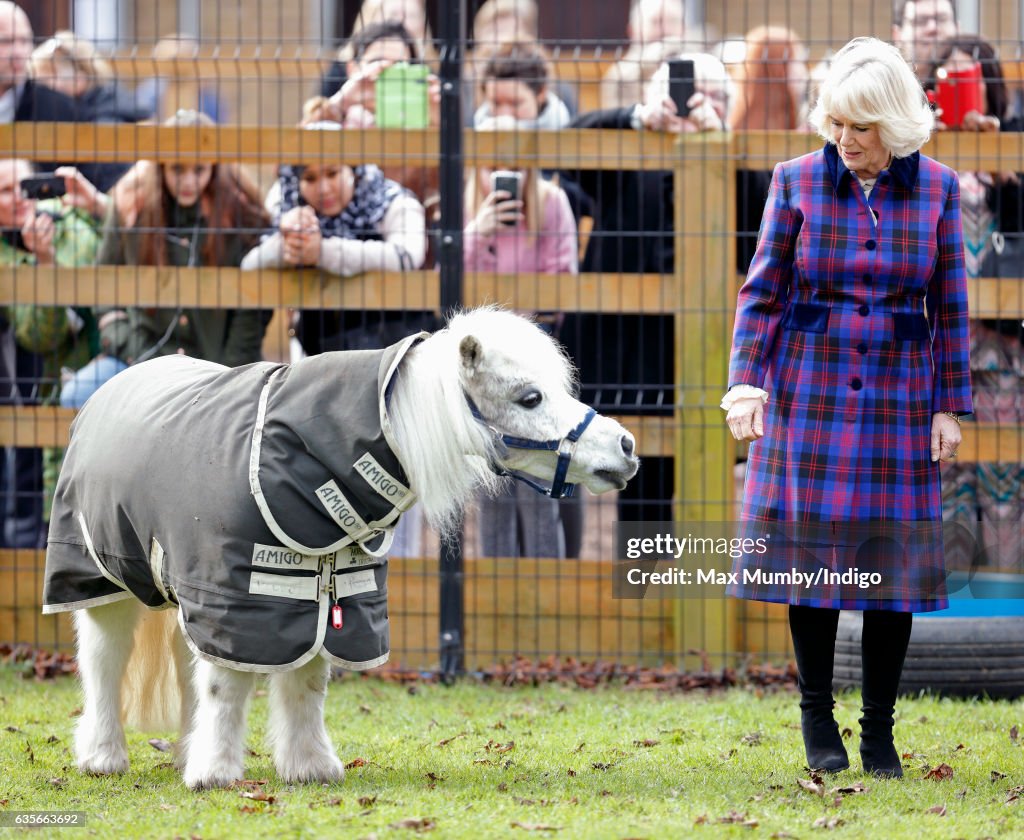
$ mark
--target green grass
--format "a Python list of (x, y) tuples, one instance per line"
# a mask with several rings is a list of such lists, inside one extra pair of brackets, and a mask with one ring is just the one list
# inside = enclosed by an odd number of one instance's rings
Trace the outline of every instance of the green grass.
[[(560, 686), (508, 689), (470, 684), (405, 687), (372, 679), (347, 678), (330, 686), (328, 724), (342, 760), (353, 765), (341, 785), (288, 786), (277, 778), (263, 742), (267, 701), (260, 691), (251, 711), (247, 775), (273, 802), (247, 799), (239, 789), (193, 794), (185, 789), (165, 754), (147, 743), (156, 733), (129, 733), (132, 768), (124, 777), (88, 778), (74, 768), (70, 750), (79, 694), (73, 679), (36, 683), (0, 667), (0, 807), (6, 810), (76, 810), (87, 814), (86, 828), (40, 830), (33, 836), (142, 838), (359, 837), (396, 838), (418, 836), (415, 828), (393, 827), (405, 820), (430, 820), (430, 837), (483, 839), (493, 837), (623, 838), (628, 837), (864, 837), (963, 838), (1024, 835), (1024, 799), (1007, 803), (1008, 791), (1024, 783), (1024, 749), (1010, 729), (1019, 724), (1024, 738), (1024, 708), (1020, 703), (947, 701), (928, 698), (900, 701), (897, 745), (909, 758), (904, 781), (880, 781), (860, 774), (855, 735), (848, 743), (855, 769), (825, 780), (826, 789), (866, 784), (866, 792), (816, 795), (797, 784), (805, 778), (795, 695), (736, 690), (714, 695), (649, 692), (610, 688), (588, 691)], [(857, 732), (858, 694), (842, 697), (837, 719)], [(924, 769), (944, 763), (954, 768), (952, 779), (924, 779)], [(945, 815), (928, 812), (945, 806)]]

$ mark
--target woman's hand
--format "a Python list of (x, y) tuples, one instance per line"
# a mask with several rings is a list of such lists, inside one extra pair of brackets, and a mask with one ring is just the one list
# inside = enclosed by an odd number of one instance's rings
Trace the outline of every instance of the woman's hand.
[(976, 110), (970, 110), (964, 115), (961, 127), (963, 131), (993, 132), (998, 131), (1000, 127), (1000, 122), (998, 117), (982, 114)]
[(940, 461), (951, 461), (956, 458), (962, 437), (960, 424), (948, 415), (940, 412), (933, 415), (931, 431), (931, 458), (933, 462)]
[(100, 191), (74, 167), (66, 166), (57, 168), (54, 174), (64, 178), (66, 192), (62, 199), (64, 204), (82, 210), (96, 218), (101, 219), (105, 216), (110, 199), (107, 195)]
[(523, 202), (512, 198), (511, 194), (505, 191), (499, 190), (489, 194), (481, 204), (476, 216), (467, 227), (465, 231), (484, 236), (491, 236), (497, 233), (502, 227), (517, 225), (525, 219), (522, 212)]
[(681, 133), (684, 129), (684, 119), (678, 116), (676, 104), (671, 98), (666, 98), (643, 103), (640, 109), (640, 121), (647, 130), (660, 131), (671, 133)]
[(441, 121), (440, 116), (442, 92), (440, 78), (433, 74), (429, 74), (427, 82), (428, 98), (428, 115), (430, 127), (439, 127)]
[(372, 114), (376, 111), (376, 81), (380, 74), (392, 62), (375, 62), (359, 70), (352, 76), (348, 78), (344, 84), (329, 100), (329, 106), (338, 122), (347, 123), (349, 110), (358, 106)]
[(54, 263), (55, 255), (53, 241), (55, 233), (55, 224), (53, 218), (45, 213), (31, 216), (26, 222), (20, 232), (27, 249), (35, 255), (37, 264), (42, 265), (50, 265)]
[(724, 125), (710, 98), (698, 91), (691, 96), (687, 103), (690, 110), (686, 117), (679, 116), (676, 104), (671, 98), (667, 97), (659, 101), (646, 102), (642, 104), (639, 116), (644, 127), (650, 130), (672, 133), (692, 133), (708, 131), (723, 130)]
[(734, 438), (739, 441), (754, 441), (764, 436), (764, 401), (759, 397), (736, 399), (726, 416), (726, 422)]
[(287, 264), (295, 266), (305, 266), (316, 265), (320, 257), (322, 236), (315, 212), (308, 206), (294, 207), (282, 216), (279, 227), (282, 238), (282, 258)]

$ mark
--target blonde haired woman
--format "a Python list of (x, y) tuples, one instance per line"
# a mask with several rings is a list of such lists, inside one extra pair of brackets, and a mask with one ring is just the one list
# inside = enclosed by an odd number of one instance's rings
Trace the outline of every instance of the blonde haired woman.
[(28, 65), (28, 75), (40, 84), (60, 92), (71, 98), (79, 108), (81, 121), (112, 122), (134, 122), (149, 117), (147, 110), (137, 105), (132, 95), (119, 89), (111, 67), (92, 43), (67, 30), (60, 30), (33, 50)]
[[(464, 210), (467, 223), (464, 232), (464, 258), (467, 271), (480, 271), (550, 273), (578, 273), (577, 231), (574, 217), (565, 193), (558, 185), (543, 178), (539, 170), (515, 170), (521, 189), (518, 197), (493, 188), (492, 177), (497, 170), (490, 166), (467, 171)], [(513, 117), (504, 116), (485, 119), (478, 127), (477, 131), (516, 130), (517, 122)]]
[[(565, 192), (556, 184), (544, 179), (538, 170), (496, 170), (491, 167), (480, 167), (466, 172), (464, 214), (467, 221), (464, 231), (464, 263), (467, 272), (576, 274), (578, 270), (576, 223)], [(521, 484), (515, 483), (501, 495), (480, 501), (480, 531), (483, 556), (512, 557), (516, 556), (565, 558), (566, 538), (561, 502), (540, 495)], [(511, 115), (485, 119), (477, 131), (517, 129), (517, 121)], [(518, 176), (518, 196), (497, 188), (492, 177), (496, 174), (508, 180), (510, 175)], [(562, 504), (576, 505), (574, 512), (579, 514), (579, 500), (565, 500)], [(544, 320), (553, 326), (558, 316), (548, 316)]]
[[(972, 411), (968, 348), (967, 293), (958, 178), (953, 170), (919, 153), (935, 122), (920, 84), (897, 48), (872, 38), (857, 38), (835, 55), (810, 120), (826, 141), (823, 149), (776, 166), (754, 257), (738, 299), (729, 375), (731, 388), (721, 403), (734, 438), (751, 442), (742, 518), (753, 523), (805, 523), (877, 531), (880, 523), (941, 523), (940, 462), (955, 459), (961, 438), (959, 416)], [(872, 562), (884, 579), (870, 589), (823, 585), (798, 589), (749, 583), (748, 572), (770, 572), (805, 555), (783, 551), (739, 559), (732, 570), (744, 578), (730, 593), (748, 599), (787, 603), (799, 681), (802, 732), (808, 766), (833, 772), (848, 768), (849, 760), (833, 714), (832, 677), (839, 610), (863, 610), (861, 756), (864, 771), (884, 777), (902, 777), (900, 754), (893, 742), (894, 710), (914, 613), (945, 608), (939, 552), (875, 552), (862, 537), (848, 550), (830, 540), (819, 553), (805, 541), (810, 560), (804, 572), (830, 567), (833, 574)]]

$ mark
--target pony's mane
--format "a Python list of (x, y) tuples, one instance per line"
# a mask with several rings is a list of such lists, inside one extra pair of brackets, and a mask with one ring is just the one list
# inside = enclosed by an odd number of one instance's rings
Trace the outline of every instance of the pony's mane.
[(388, 411), (403, 467), (421, 503), (428, 522), (443, 535), (450, 534), (461, 520), (462, 512), (479, 490), (494, 494), (505, 480), (496, 475), (490, 466), (497, 456), (494, 440), (469, 410), (460, 376), (461, 360), (460, 343), (467, 334), (479, 337), (486, 350), (499, 350), (513, 358), (541, 358), (551, 373), (552, 363), (561, 365), (560, 381), (568, 388), (573, 381), (569, 361), (533, 323), (517, 315), (492, 307), (484, 307), (454, 315), (446, 329), (440, 330), (410, 350), (397, 373)]

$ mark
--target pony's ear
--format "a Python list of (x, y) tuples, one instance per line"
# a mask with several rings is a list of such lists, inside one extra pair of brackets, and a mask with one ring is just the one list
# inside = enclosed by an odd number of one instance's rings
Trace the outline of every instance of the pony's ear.
[(482, 346), (479, 341), (475, 336), (469, 335), (461, 339), (459, 347), (461, 359), (463, 367), (469, 375), (473, 375), (481, 362), (482, 356)]

